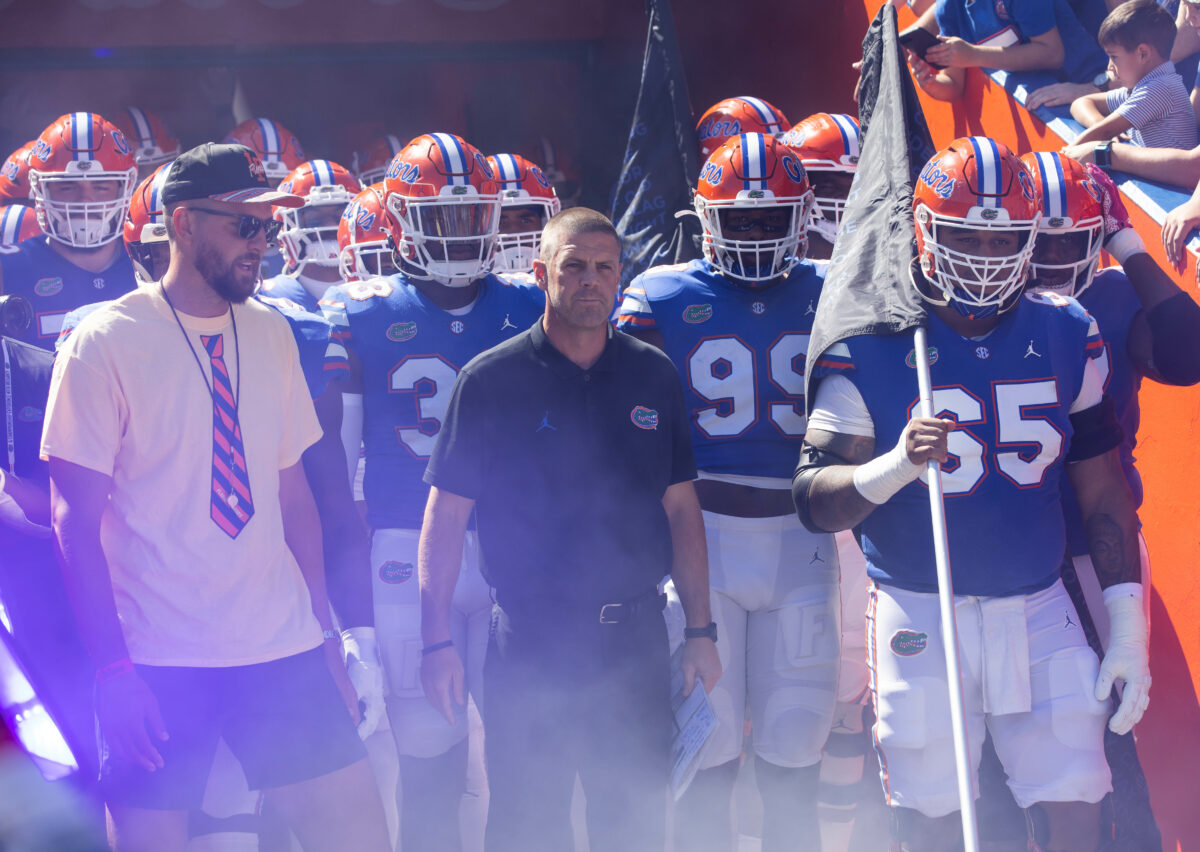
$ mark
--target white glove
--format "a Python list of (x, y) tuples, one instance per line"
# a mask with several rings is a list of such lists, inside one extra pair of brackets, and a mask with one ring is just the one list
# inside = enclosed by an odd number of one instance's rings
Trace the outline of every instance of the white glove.
[(1143, 590), (1140, 583), (1121, 583), (1103, 590), (1104, 602), (1109, 613), (1110, 633), (1108, 648), (1100, 667), (1095, 693), (1096, 700), (1108, 700), (1115, 679), (1123, 680), (1124, 685), (1118, 709), (1109, 721), (1109, 729), (1118, 735), (1128, 733), (1141, 718), (1148, 706), (1151, 681), (1148, 660), (1148, 627), (1143, 605)]
[(348, 675), (363, 707), (363, 716), (357, 730), (361, 739), (365, 739), (375, 731), (385, 713), (383, 669), (378, 655), (374, 627), (354, 627), (343, 631), (342, 638), (344, 659)]

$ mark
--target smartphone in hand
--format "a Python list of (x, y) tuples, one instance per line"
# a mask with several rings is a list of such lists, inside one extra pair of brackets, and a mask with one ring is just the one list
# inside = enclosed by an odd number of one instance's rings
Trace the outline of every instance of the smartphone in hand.
[(925, 52), (931, 47), (940, 43), (936, 35), (921, 27), (917, 27), (901, 34), (899, 39), (901, 46), (919, 56), (933, 67), (940, 69), (946, 66), (928, 60), (925, 56)]

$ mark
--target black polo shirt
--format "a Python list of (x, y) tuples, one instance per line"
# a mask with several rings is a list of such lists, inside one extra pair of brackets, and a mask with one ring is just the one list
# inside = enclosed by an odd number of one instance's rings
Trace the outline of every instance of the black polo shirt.
[(588, 370), (581, 369), (550, 344), (539, 320), (531, 329), (475, 357), (459, 374), (424, 479), (436, 488), (475, 500), (485, 579), (494, 587), (498, 603), (506, 609), (551, 602), (584, 608), (625, 601), (651, 591), (671, 568), (672, 550), (669, 525), (661, 500), (669, 485), (694, 479), (696, 473), (678, 373), (666, 354), (621, 332), (612, 331), (600, 359)]

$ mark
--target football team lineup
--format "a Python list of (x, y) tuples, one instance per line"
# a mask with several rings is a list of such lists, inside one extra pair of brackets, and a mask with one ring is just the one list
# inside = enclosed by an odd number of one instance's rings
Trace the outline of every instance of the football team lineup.
[[(0, 168), (0, 329), (8, 463), (0, 467), (0, 651), (32, 699), (0, 690), (0, 710), (19, 747), (72, 794), (96, 849), (516, 850), (916, 851), (1155, 849), (1177, 837), (1151, 695), (1174, 717), (1189, 686), (1152, 641), (1177, 635), (1162, 597), (1185, 589), (1172, 565), (1153, 575), (1146, 539), (1166, 536), (1157, 487), (1164, 417), (1200, 384), (1200, 310), (1135, 186), (1102, 166), (1072, 157), (1002, 88), (970, 78), (962, 95), (981, 121), (931, 99), (950, 76), (905, 54), (895, 9), (885, 4), (864, 40), (859, 115), (817, 111), (795, 124), (763, 97), (726, 97), (695, 118), (674, 100), (651, 101), (661, 42), (647, 43), (639, 102), (609, 214), (584, 205), (572, 175), (522, 152), (489, 153), (457, 133), (381, 134), (347, 163), (309, 155), (280, 121), (253, 117), (187, 150), (150, 109), (65, 112)], [(678, 216), (659, 155), (671, 145), (690, 173)], [(670, 8), (652, 0), (650, 25), (670, 29)]]

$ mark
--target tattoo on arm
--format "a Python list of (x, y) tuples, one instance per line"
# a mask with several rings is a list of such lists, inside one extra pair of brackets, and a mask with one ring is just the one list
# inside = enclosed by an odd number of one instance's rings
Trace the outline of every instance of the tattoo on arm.
[(1137, 582), (1140, 578), (1131, 572), (1127, 552), (1127, 542), (1125, 533), (1120, 524), (1111, 515), (1097, 513), (1088, 518), (1086, 525), (1086, 534), (1093, 563), (1100, 586), (1104, 588), (1123, 582)]

